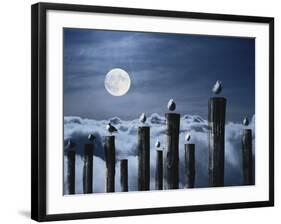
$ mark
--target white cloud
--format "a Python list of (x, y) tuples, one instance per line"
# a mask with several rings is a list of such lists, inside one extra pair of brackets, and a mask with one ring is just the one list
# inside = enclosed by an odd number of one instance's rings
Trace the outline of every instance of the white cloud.
[[(108, 135), (105, 127), (108, 121), (104, 120), (100, 121), (89, 119), (83, 119), (79, 117), (64, 117), (64, 140), (72, 139), (76, 144), (77, 155), (76, 156), (76, 193), (82, 193), (83, 159), (82, 161), (83, 151), (83, 145), (88, 142), (87, 136), (91, 133), (94, 133), (96, 137), (94, 152), (93, 185), (94, 192), (104, 192), (105, 186), (105, 171), (103, 145), (103, 136)], [(179, 146), (180, 168), (180, 184), (181, 188), (185, 184), (184, 175), (184, 138), (187, 131), (191, 134), (191, 143), (196, 144), (196, 181), (195, 185), (198, 187), (207, 187), (208, 183), (208, 122), (197, 115), (186, 115), (181, 117)], [(120, 165), (119, 160), (124, 158), (128, 159), (129, 173), (129, 191), (137, 190), (137, 177), (138, 171), (137, 148), (137, 129), (140, 124), (137, 119), (130, 121), (124, 121), (115, 116), (110, 121), (118, 130), (116, 137), (116, 156), (117, 158), (115, 183), (116, 191), (120, 191)], [(225, 133), (225, 185), (240, 185), (242, 180), (241, 177), (241, 133), (243, 128), (242, 124), (230, 122), (226, 124)], [(161, 143), (161, 148), (165, 147), (165, 118), (153, 113), (147, 120), (147, 125), (151, 126), (150, 131), (151, 135), (150, 140), (151, 149), (150, 154), (150, 173), (151, 179), (150, 188), (154, 190), (155, 165), (156, 153), (154, 144), (158, 138)], [(253, 149), (254, 147), (254, 131), (255, 117), (254, 115), (249, 126), (253, 131)], [(64, 159), (65, 172), (64, 179), (65, 193), (67, 193), (66, 188), (66, 159)]]

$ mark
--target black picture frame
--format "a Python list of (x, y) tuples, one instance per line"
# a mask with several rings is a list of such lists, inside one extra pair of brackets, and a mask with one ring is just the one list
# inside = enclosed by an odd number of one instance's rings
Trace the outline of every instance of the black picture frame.
[[(32, 62), (31, 69), (32, 77), (31, 90), (32, 96), (31, 115), (32, 137), (31, 174), (32, 178), (31, 183), (31, 218), (38, 221), (47, 221), (77, 219), (125, 216), (155, 214), (199, 211), (229, 209), (246, 208), (274, 206), (274, 18), (266, 17), (231, 15), (174, 11), (154, 10), (130, 8), (109, 7), (67, 4), (41, 3), (32, 5), (31, 23), (32, 27), (32, 43), (31, 56)], [(47, 125), (46, 114), (46, 21), (46, 12), (49, 10), (58, 10), (82, 12), (95, 12), (119, 14), (129, 15), (156, 16), (182, 18), (244, 22), (249, 22), (269, 24), (269, 107), (269, 201), (262, 201), (237, 203), (215, 204), (188, 206), (166, 207), (139, 209), (94, 212), (59, 214), (50, 215), (46, 214), (46, 129)]]

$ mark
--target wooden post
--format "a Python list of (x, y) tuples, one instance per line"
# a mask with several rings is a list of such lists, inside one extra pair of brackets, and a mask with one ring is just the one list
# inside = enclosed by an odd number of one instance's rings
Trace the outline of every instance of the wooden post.
[(106, 192), (114, 192), (115, 190), (115, 136), (106, 136), (105, 139), (105, 147), (104, 145), (105, 150), (105, 154), (106, 172)]
[(128, 160), (126, 159), (124, 159), (120, 161), (120, 174), (121, 190), (123, 192), (128, 192)]
[(156, 156), (156, 167), (155, 184), (155, 189), (158, 190), (162, 190), (163, 188), (163, 151), (161, 150), (156, 150), (157, 155)]
[(67, 151), (67, 158), (68, 162), (67, 169), (67, 178), (68, 194), (75, 194), (75, 150), (71, 149)]
[(93, 193), (92, 189), (93, 185), (93, 144), (85, 144), (84, 153), (84, 159), (83, 176), (83, 190), (84, 194), (91, 193)]
[(140, 191), (149, 190), (150, 180), (150, 127), (146, 126), (143, 126), (138, 128), (138, 190)]
[(209, 163), (208, 167), (209, 177), (209, 186), (213, 187), (220, 186), (224, 186), (224, 171), (225, 149), (225, 119), (226, 103), (226, 99), (222, 97), (213, 97), (215, 98), (210, 98), (208, 108), (209, 133)]
[(165, 153), (164, 173), (164, 177), (165, 189), (178, 189), (179, 177), (179, 136), (180, 118), (180, 114), (174, 113), (166, 113), (165, 115), (166, 119), (167, 133), (167, 147)]
[(185, 144), (185, 159), (186, 177), (186, 188), (194, 188), (195, 182), (195, 145), (193, 144)]
[(243, 180), (243, 184), (246, 185), (253, 185), (253, 165), (252, 160), (253, 162), (252, 155), (252, 133), (251, 129), (245, 129), (243, 130), (242, 139), (242, 154)]

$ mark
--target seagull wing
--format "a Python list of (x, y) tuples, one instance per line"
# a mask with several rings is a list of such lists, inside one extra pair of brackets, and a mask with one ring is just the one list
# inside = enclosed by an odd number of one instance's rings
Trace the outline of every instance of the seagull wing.
[(222, 83), (219, 81), (217, 81), (214, 86), (213, 85), (212, 92), (215, 94), (219, 94), (221, 92), (222, 88)]
[(243, 125), (248, 126), (249, 125), (249, 121), (248, 118), (244, 118), (243, 123)]
[(176, 107), (176, 105), (173, 99), (170, 99), (167, 106), (170, 111), (174, 111)]
[(155, 147), (159, 148), (160, 147), (160, 143), (158, 139), (155, 144)]
[(140, 122), (144, 123), (146, 121), (146, 117), (144, 113), (142, 113), (139, 119)]
[(109, 132), (110, 128), (110, 125), (107, 124), (106, 127), (106, 128)]
[(113, 131), (114, 132), (118, 132), (118, 130), (113, 126), (111, 126)]
[(187, 133), (185, 137), (185, 140), (188, 141), (189, 141), (191, 137), (189, 133)]

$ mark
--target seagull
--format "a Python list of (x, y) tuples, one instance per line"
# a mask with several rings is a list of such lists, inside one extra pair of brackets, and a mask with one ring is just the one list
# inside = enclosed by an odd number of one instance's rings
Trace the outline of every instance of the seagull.
[(96, 138), (93, 134), (89, 134), (88, 136), (88, 140), (91, 142), (93, 142)]
[(70, 139), (69, 139), (66, 146), (67, 149), (73, 149), (74, 148), (76, 144)]
[(111, 124), (110, 122), (109, 122), (106, 127), (107, 131), (111, 133), (109, 134), (115, 133), (113, 132), (118, 132), (118, 130), (112, 125)]
[(188, 142), (191, 138), (191, 136), (188, 132), (185, 137), (185, 141), (187, 141)]
[(139, 119), (139, 120), (143, 125), (146, 121), (146, 119), (147, 119), (145, 114), (143, 113), (142, 113)]
[(249, 125), (249, 121), (247, 117), (246, 116), (243, 120), (243, 124), (244, 126), (248, 126)]
[(167, 106), (170, 111), (174, 111), (176, 109), (176, 105), (173, 99), (170, 99)]
[(212, 92), (215, 94), (219, 94), (222, 90), (222, 82), (218, 80), (217, 80), (212, 89)]
[(159, 148), (160, 146), (160, 141), (157, 139), (155, 143), (155, 147)]

